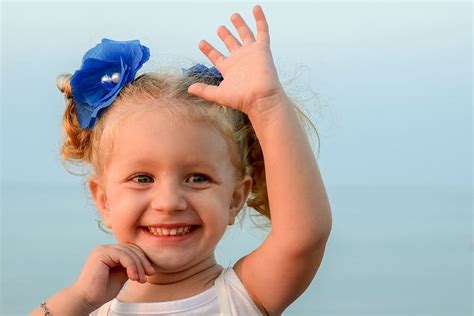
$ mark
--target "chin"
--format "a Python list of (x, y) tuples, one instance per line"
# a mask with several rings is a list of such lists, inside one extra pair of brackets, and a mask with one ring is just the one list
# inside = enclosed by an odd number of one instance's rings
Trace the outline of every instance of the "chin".
[(194, 265), (191, 259), (180, 257), (182, 258), (176, 258), (176, 256), (148, 256), (157, 272), (172, 273), (181, 271), (186, 269)]

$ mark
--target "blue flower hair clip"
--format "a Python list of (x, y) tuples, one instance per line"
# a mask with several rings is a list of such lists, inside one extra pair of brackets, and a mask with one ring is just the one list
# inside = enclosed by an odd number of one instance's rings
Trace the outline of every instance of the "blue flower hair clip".
[(209, 68), (202, 64), (198, 63), (192, 67), (187, 69), (182, 68), (184, 75), (196, 77), (200, 79), (203, 79), (205, 83), (218, 86), (223, 79), (223, 77), (221, 73), (214, 67)]
[(87, 51), (83, 58), (81, 68), (74, 73), (70, 81), (73, 99), (76, 105), (76, 113), (81, 128), (92, 128), (103, 110), (110, 106), (124, 86), (133, 81), (137, 72), (150, 57), (149, 48), (140, 44), (139, 40), (121, 41), (116, 41), (104, 38), (98, 45)]

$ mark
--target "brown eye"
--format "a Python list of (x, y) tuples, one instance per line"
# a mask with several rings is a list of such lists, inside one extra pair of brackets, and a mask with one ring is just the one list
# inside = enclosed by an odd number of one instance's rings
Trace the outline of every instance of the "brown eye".
[(144, 184), (153, 183), (153, 178), (147, 175), (138, 175), (134, 177), (133, 176), (132, 181), (133, 181), (140, 184)]

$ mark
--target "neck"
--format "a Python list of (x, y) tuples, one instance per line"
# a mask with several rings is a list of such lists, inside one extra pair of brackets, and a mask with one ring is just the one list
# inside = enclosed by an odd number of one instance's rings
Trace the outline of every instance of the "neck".
[(164, 271), (159, 271), (152, 276), (148, 276), (148, 282), (144, 284), (128, 280), (127, 287), (116, 297), (123, 302), (154, 302), (174, 300), (190, 297), (200, 293), (211, 287), (214, 281), (221, 272), (223, 268), (216, 263), (214, 255), (192, 266), (179, 271), (168, 272)]
[(170, 272), (166, 271), (159, 271), (152, 276), (148, 276), (148, 283), (155, 285), (168, 285), (176, 283), (180, 283), (187, 280), (195, 278), (200, 275), (207, 272), (207, 271), (215, 269), (215, 267), (219, 267), (216, 262), (214, 255), (213, 253), (211, 256), (198, 263), (183, 270)]

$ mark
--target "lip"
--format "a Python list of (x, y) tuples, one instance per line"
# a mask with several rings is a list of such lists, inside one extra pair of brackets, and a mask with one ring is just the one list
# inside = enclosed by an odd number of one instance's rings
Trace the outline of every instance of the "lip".
[[(169, 243), (176, 244), (177, 242), (181, 242), (187, 240), (188, 240), (196, 235), (196, 231), (199, 230), (200, 226), (198, 225), (188, 225), (191, 226), (191, 230), (187, 234), (183, 235), (172, 235), (164, 236), (154, 235), (148, 230), (147, 226), (141, 226), (140, 229), (146, 240), (147, 240), (152, 243), (156, 243), (165, 244)], [(157, 227), (162, 227), (166, 228), (166, 226), (154, 226)], [(187, 226), (185, 225), (179, 224), (182, 226)], [(173, 227), (177, 227), (176, 225)]]

